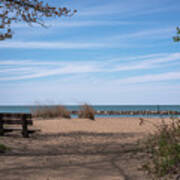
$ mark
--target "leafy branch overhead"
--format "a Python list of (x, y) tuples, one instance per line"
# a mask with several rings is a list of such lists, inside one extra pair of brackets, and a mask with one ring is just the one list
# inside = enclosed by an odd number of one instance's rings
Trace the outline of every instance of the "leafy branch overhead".
[(35, 0), (0, 0), (0, 40), (3, 40), (8, 38), (12, 38), (12, 33), (11, 24), (14, 22), (18, 22), (22, 21), (29, 24), (29, 25), (33, 23), (39, 24), (43, 26), (44, 25), (43, 20), (43, 18), (67, 16), (72, 16), (75, 12), (76, 14), (76, 10), (71, 10), (65, 7), (61, 7), (59, 8), (51, 6), (47, 3), (46, 5), (43, 1)]
[(174, 36), (173, 39), (175, 42), (179, 42), (180, 40), (180, 28), (178, 26), (177, 29), (177, 36)]

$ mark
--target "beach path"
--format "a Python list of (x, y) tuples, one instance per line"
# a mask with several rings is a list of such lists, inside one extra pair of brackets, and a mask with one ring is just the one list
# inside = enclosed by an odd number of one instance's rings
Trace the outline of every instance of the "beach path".
[[(146, 157), (143, 152), (137, 152), (137, 147), (136, 142), (148, 133), (153, 131), (153, 127), (150, 123), (143, 127), (139, 126), (139, 118), (108, 118), (106, 119), (100, 118), (95, 121), (84, 119), (64, 119), (42, 120), (34, 120), (34, 128), (41, 129), (41, 132), (33, 134), (31, 138), (22, 138), (20, 134), (10, 134), (0, 138), (2, 143), (11, 148), (11, 150), (5, 154), (0, 155), (0, 179), (7, 180), (85, 180), (83, 179), (90, 180), (138, 180), (151, 179), (142, 171), (138, 170)], [(153, 122), (159, 123), (161, 121), (154, 118)]]

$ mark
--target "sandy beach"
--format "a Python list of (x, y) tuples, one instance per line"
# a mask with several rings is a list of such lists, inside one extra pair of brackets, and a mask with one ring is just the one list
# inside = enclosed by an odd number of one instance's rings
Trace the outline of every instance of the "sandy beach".
[[(138, 170), (141, 166), (146, 158), (143, 152), (136, 152), (136, 145), (137, 141), (145, 137), (149, 133), (153, 133), (155, 129), (152, 123), (160, 124), (161, 120), (156, 118), (147, 120), (151, 123), (145, 123), (143, 126), (139, 126), (140, 118), (97, 118), (95, 121), (86, 119), (58, 119), (38, 120), (34, 120), (33, 129), (37, 129), (41, 130), (33, 134), (32, 134), (30, 138), (23, 138), (19, 132), (10, 133), (5, 136), (0, 138), (0, 142), (11, 148), (9, 152), (0, 155), (0, 179), (9, 180), (80, 180), (127, 180), (125, 179), (139, 180), (152, 179), (142, 171)], [(170, 122), (170, 119), (165, 119), (165, 122)]]

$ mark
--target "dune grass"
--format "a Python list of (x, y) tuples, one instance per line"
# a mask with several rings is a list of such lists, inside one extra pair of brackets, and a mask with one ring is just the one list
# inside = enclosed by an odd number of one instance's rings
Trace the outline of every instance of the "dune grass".
[(60, 105), (56, 106), (40, 106), (37, 108), (35, 109), (37, 110), (32, 111), (33, 117), (38, 118), (48, 119), (49, 118), (55, 118), (59, 117), (66, 118), (71, 118), (70, 113), (64, 106)]
[[(170, 176), (174, 174), (178, 174), (180, 171), (180, 120), (178, 119), (172, 118), (172, 120), (170, 124), (166, 124), (163, 119), (160, 127), (155, 124), (153, 125), (156, 126), (157, 131), (153, 134), (150, 134), (146, 140), (144, 142), (144, 147), (145, 151), (148, 155), (149, 159), (143, 166), (143, 169), (153, 176), (156, 179), (161, 177)], [(149, 122), (146, 120), (141, 119), (141, 125), (145, 122)]]
[(84, 104), (80, 106), (80, 110), (78, 116), (80, 118), (85, 118), (93, 120), (95, 120), (95, 111), (92, 106), (91, 106), (87, 104)]

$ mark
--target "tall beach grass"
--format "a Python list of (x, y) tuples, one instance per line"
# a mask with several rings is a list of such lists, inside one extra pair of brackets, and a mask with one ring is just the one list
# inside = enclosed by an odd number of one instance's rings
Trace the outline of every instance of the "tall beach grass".
[(37, 110), (32, 111), (32, 114), (34, 118), (40, 118), (44, 119), (51, 118), (55, 118), (59, 117), (66, 118), (71, 118), (70, 112), (63, 106), (62, 105), (58, 105), (56, 106), (40, 106), (35, 109)]
[(84, 104), (80, 106), (80, 110), (78, 114), (78, 117), (81, 118), (85, 118), (93, 120), (95, 120), (95, 111), (92, 106), (87, 104)]

